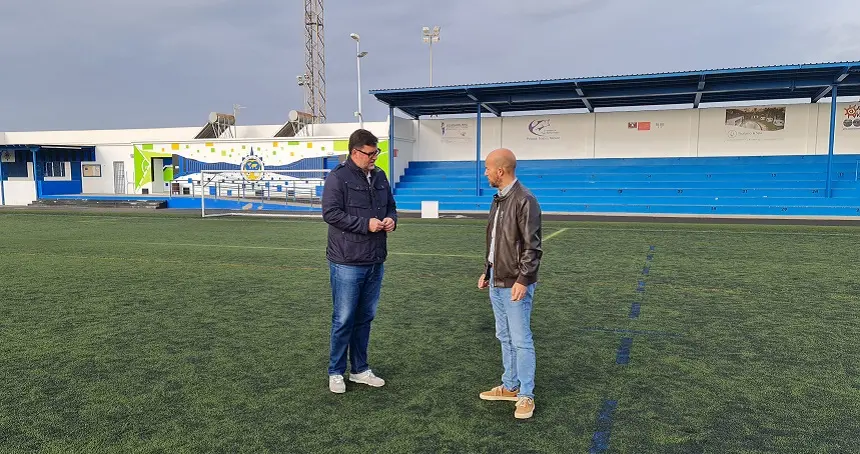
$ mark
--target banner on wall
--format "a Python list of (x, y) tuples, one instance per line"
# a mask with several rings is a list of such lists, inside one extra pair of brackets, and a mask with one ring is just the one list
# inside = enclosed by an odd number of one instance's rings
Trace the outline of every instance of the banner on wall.
[(476, 141), (472, 131), (471, 124), (467, 122), (452, 122), (442, 121), (440, 124), (440, 131), (442, 143), (462, 143)]
[(785, 129), (786, 107), (781, 107), (764, 107), (730, 108), (725, 109), (725, 121), (726, 139), (731, 141), (766, 140), (782, 140), (781, 132)]
[[(134, 171), (135, 190), (139, 190), (149, 185), (153, 180), (153, 172), (158, 172), (153, 167), (154, 159), (182, 158), (194, 168), (198, 169), (191, 174), (198, 175), (200, 168), (220, 168), (226, 170), (240, 170), (250, 182), (260, 178), (264, 163), (266, 169), (275, 170), (288, 170), (290, 166), (306, 159), (317, 159), (347, 154), (348, 140), (281, 141), (266, 139), (239, 142), (225, 141), (197, 141), (166, 143), (147, 143), (133, 144)], [(377, 165), (387, 171), (388, 166), (387, 141), (380, 141), (379, 147), (384, 151), (377, 159)], [(177, 162), (163, 168), (163, 181), (168, 182), (174, 180), (173, 167)], [(316, 170), (312, 167), (320, 168), (322, 164), (318, 162), (312, 162), (301, 168)], [(185, 180), (187, 175), (182, 175)]]
[(553, 126), (551, 119), (547, 118), (535, 119), (528, 123), (525, 134), (525, 140), (530, 141), (538, 141), (561, 140), (562, 134), (559, 129)]
[(845, 108), (844, 109), (842, 123), (842, 130), (849, 130), (860, 131), (860, 105), (852, 104)]
[(657, 122), (653, 123), (650, 121), (637, 121), (635, 122), (627, 122), (627, 126), (628, 130), (645, 131), (649, 131), (653, 129), (661, 129), (665, 127), (665, 122)]

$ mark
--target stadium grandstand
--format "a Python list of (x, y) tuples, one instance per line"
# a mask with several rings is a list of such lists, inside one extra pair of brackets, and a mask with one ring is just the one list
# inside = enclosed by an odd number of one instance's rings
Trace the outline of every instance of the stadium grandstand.
[[(483, 157), (496, 147), (512, 148), (520, 158), (518, 174), (536, 193), (547, 213), (673, 216), (860, 216), (860, 101), (860, 62), (840, 62), (500, 83), (375, 90), (369, 92), (390, 109), (386, 121), (364, 123), (382, 139), (379, 165), (391, 175), (399, 208), (417, 212), (428, 202), (444, 214), (487, 211), (491, 194), (483, 175)], [(293, 112), (283, 124), (236, 127), (234, 116), (212, 113), (203, 128), (176, 128), (145, 130), (10, 132), (0, 135), (2, 205), (139, 204), (144, 201), (166, 208), (198, 209), (204, 204), (227, 211), (316, 210), (324, 174), (346, 156), (346, 139), (357, 123), (312, 124), (302, 112)], [(242, 167), (250, 162), (275, 177), (251, 182)], [(221, 179), (214, 184), (201, 178), (207, 171)]]

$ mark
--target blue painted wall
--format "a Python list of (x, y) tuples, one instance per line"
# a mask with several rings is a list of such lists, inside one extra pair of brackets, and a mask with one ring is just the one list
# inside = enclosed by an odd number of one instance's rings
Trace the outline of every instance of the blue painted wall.
[(82, 194), (82, 171), (80, 162), (71, 162), (71, 181), (41, 181), (41, 194), (44, 195), (71, 194)]

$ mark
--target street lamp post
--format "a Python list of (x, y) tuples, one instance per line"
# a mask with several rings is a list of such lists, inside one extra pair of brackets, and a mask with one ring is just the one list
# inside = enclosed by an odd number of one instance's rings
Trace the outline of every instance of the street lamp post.
[(361, 73), (360, 64), (361, 58), (367, 55), (367, 51), (363, 52), (360, 49), (360, 36), (353, 32), (350, 36), (356, 43), (356, 51), (357, 73), (357, 87), (358, 109), (355, 115), (359, 120), (359, 127), (363, 129), (363, 120), (361, 100), (362, 96), (361, 89)]
[(432, 30), (428, 27), (423, 27), (422, 31), (423, 35), (423, 42), (429, 44), (430, 54), (430, 86), (433, 86), (432, 75), (433, 77), (433, 55), (432, 51), (433, 43), (440, 40), (440, 26), (434, 26)]

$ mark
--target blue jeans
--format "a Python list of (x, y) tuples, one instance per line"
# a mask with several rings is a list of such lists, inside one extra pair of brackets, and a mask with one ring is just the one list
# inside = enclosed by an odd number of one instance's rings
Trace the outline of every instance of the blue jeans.
[(533, 298), (536, 284), (532, 284), (526, 287), (526, 295), (519, 301), (511, 301), (511, 288), (500, 288), (493, 285), (491, 268), (490, 285), (489, 292), (495, 318), (496, 336), (501, 343), (504, 372), (502, 376), (502, 383), (507, 390), (518, 390), (518, 396), (534, 398), (534, 381), (536, 365), (536, 358), (530, 322)]
[(330, 360), (328, 368), (328, 375), (343, 375), (346, 370), (346, 359), (348, 350), (352, 374), (360, 374), (368, 369), (368, 347), (372, 321), (376, 313), (384, 271), (384, 264), (360, 266), (344, 265), (329, 262), (333, 305), (330, 345)]

